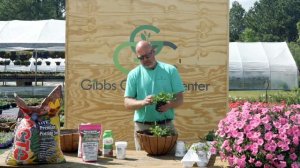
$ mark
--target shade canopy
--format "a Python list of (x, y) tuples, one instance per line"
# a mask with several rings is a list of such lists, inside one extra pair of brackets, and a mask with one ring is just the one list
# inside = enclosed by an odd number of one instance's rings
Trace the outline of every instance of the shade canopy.
[(33, 50), (56, 51), (65, 51), (65, 20), (55, 20), (51, 19), (49, 20), (27, 21), (14, 20), (12, 21), (0, 21), (0, 51), (10, 51), (29, 50)]

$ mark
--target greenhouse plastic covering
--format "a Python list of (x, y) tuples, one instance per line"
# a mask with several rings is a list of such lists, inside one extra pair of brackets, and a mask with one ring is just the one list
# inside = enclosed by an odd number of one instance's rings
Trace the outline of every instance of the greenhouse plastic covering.
[(233, 42), (229, 44), (229, 78), (230, 90), (250, 90), (273, 89), (290, 90), (298, 88), (298, 69), (295, 62), (293, 57), (286, 43), (284, 42), (259, 42), (247, 43)]
[(64, 51), (65, 47), (65, 20), (58, 20), (50, 19), (48, 20), (28, 21), (20, 20), (4, 21), (0, 21), (0, 51), (9, 51), (30, 50), (34, 50), (57, 51)]

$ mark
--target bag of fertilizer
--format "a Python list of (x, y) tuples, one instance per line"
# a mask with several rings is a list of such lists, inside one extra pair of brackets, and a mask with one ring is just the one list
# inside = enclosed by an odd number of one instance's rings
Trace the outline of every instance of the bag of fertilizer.
[(101, 134), (101, 125), (99, 124), (80, 124), (79, 127), (79, 132), (80, 134), (78, 152), (78, 157), (82, 157), (83, 161), (89, 162), (96, 161), (97, 161), (98, 156), (99, 142)]

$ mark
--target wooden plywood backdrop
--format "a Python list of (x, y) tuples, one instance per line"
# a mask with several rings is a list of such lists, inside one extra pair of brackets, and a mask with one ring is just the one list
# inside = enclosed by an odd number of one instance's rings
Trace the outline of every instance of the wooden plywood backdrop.
[(219, 120), (223, 118), (227, 112), (228, 68), (228, 0), (133, 0), (129, 1), (113, 0), (68, 0), (67, 5), (67, 47), (66, 52), (67, 56), (66, 73), (66, 104), (65, 108), (66, 122), (66, 128), (77, 128), (80, 123), (101, 123), (104, 129), (112, 129), (116, 140), (125, 140), (129, 142), (129, 148), (134, 148), (133, 133), (133, 112), (125, 109), (123, 103), (123, 98), (127, 72), (138, 64), (133, 51), (130, 46), (134, 46), (137, 41), (145, 38), (155, 44), (161, 49), (156, 56), (158, 60), (176, 65), (182, 77), (187, 89), (184, 95), (184, 105), (176, 110), (175, 126), (179, 132), (179, 139), (191, 143), (197, 141), (198, 137), (217, 127)]

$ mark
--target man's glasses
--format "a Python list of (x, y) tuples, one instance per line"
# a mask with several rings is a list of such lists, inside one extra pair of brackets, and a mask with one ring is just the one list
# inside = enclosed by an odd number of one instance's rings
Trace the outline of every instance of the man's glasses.
[(152, 49), (149, 53), (142, 55), (138, 57), (137, 58), (137, 59), (142, 60), (146, 59), (145, 58), (149, 59), (153, 54), (154, 53), (154, 49)]

